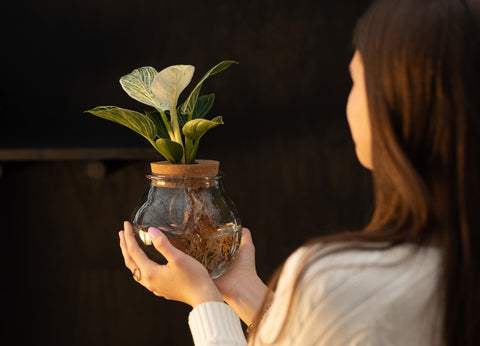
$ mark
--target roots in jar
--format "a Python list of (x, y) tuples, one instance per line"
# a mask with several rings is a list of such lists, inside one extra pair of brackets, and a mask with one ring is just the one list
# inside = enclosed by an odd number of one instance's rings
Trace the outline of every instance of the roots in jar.
[(233, 232), (233, 228), (225, 233), (227, 234), (219, 233), (220, 228), (226, 225), (219, 225), (217, 212), (213, 207), (208, 194), (202, 194), (202, 188), (185, 188), (186, 208), (184, 213), (183, 234), (183, 239), (171, 239), (172, 243), (178, 248), (196, 259), (206, 267), (210, 274), (215, 270), (220, 270), (230, 264), (236, 254), (233, 250), (238, 243), (237, 234)]

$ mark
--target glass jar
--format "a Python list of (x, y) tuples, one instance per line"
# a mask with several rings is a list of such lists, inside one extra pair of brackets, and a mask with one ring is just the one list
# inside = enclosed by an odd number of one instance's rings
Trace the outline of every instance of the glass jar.
[[(218, 278), (229, 268), (237, 254), (241, 238), (241, 225), (239, 216), (235, 205), (225, 193), (222, 182), (223, 174), (218, 172), (218, 162), (215, 170), (203, 170), (198, 166), (193, 167), (194, 172), (176, 174), (155, 166), (152, 162), (152, 174), (146, 175), (152, 182), (142, 202), (134, 213), (133, 222), (136, 239), (149, 258), (158, 263), (165, 264), (166, 260), (154, 247), (148, 232), (148, 227), (153, 226), (164, 232), (175, 247), (195, 258), (205, 266), (212, 278)], [(165, 163), (168, 169), (176, 168), (183, 169), (194, 165), (174, 165), (179, 167)], [(213, 172), (218, 173), (213, 175), (207, 175)]]

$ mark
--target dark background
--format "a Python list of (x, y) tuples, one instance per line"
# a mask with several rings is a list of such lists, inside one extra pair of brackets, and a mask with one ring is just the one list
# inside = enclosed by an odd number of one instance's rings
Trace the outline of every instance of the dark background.
[[(190, 64), (196, 67), (192, 87), (209, 68), (222, 60), (231, 59), (241, 62), (204, 83), (203, 93), (214, 92), (217, 98), (210, 116), (222, 115), (226, 124), (213, 130), (202, 139), (198, 157), (219, 160), (225, 176), (225, 188), (237, 206), (244, 225), (252, 230), (257, 252), (257, 270), (266, 282), (274, 270), (293, 250), (312, 237), (342, 230), (358, 229), (367, 221), (371, 208), (370, 175), (357, 162), (345, 114), (345, 105), (350, 85), (347, 67), (352, 54), (351, 39), (353, 25), (371, 1), (348, 0), (328, 1), (239, 1), (69, 0), (18, 0), (1, 4), (0, 161), (0, 215), (2, 222), (2, 311), (8, 322), (2, 326), (11, 345), (188, 345), (192, 343), (187, 324), (188, 306), (158, 298), (133, 281), (120, 255), (117, 232), (134, 209), (147, 186), (148, 162), (161, 159), (142, 137), (118, 125), (82, 112), (99, 105), (114, 105), (141, 111), (148, 107), (129, 98), (120, 87), (118, 79), (138, 66), (152, 65), (159, 70), (172, 64)], [(125, 159), (122, 151), (139, 147), (143, 154)], [(81, 149), (82, 156), (65, 156), (65, 151)], [(105, 147), (118, 154), (102, 157)], [(14, 154), (21, 149), (28, 154), (21, 159)], [(47, 157), (40, 155), (46, 149), (53, 149)], [(191, 87), (179, 99), (184, 100)]]

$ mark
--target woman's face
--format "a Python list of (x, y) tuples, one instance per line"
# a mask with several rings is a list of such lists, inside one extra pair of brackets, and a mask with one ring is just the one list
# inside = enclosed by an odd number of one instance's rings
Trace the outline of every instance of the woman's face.
[(356, 51), (352, 59), (349, 68), (351, 77), (353, 84), (348, 99), (346, 109), (347, 118), (354, 143), (358, 160), (366, 169), (372, 169), (371, 144), (371, 133), (365, 84), (363, 63), (360, 55), (358, 51)]

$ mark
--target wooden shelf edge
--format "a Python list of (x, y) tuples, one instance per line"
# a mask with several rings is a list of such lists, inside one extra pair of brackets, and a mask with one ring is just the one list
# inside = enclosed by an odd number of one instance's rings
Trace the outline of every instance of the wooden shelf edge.
[(152, 148), (42, 148), (40, 149), (0, 149), (0, 162), (23, 161), (66, 161), (89, 160), (163, 160), (160, 154)]

